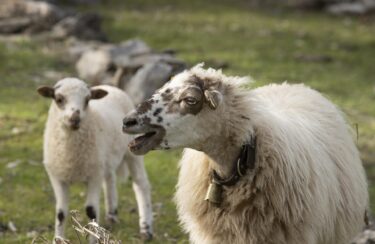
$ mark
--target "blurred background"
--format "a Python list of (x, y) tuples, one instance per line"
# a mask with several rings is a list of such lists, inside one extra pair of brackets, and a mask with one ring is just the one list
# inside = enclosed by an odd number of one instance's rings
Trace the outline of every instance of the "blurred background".
[[(42, 138), (49, 102), (36, 94), (36, 87), (43, 84), (53, 84), (62, 77), (77, 76), (92, 84), (106, 83), (124, 88), (136, 103), (144, 99), (176, 73), (197, 63), (205, 62), (206, 67), (221, 68), (226, 74), (252, 77), (256, 81), (252, 87), (281, 82), (304, 83), (321, 92), (339, 106), (347, 116), (367, 172), (371, 199), (371, 208), (375, 211), (375, 0), (241, 0), (191, 1), (175, 0), (85, 0), (57, 1), (0, 0), (0, 243), (29, 243), (39, 235), (51, 239), (53, 235), (54, 215), (54, 198), (52, 189), (42, 164)], [(173, 197), (178, 172), (177, 165), (181, 150), (167, 152), (157, 151), (149, 153), (144, 159), (153, 190), (154, 229), (155, 234), (153, 243), (189, 243), (178, 224)], [(141, 243), (138, 234), (138, 216), (133, 192), (129, 183), (120, 184), (120, 223), (111, 229), (114, 236), (126, 243)], [(85, 189), (82, 185), (72, 187), (70, 208), (83, 212)], [(67, 238), (75, 240), (75, 233), (67, 224)]]

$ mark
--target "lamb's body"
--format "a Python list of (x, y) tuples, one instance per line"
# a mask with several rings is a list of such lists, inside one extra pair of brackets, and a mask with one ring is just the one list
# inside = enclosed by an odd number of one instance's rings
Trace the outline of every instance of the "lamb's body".
[(150, 188), (143, 162), (143, 157), (136, 156), (127, 149), (127, 145), (132, 137), (123, 134), (121, 130), (121, 122), (124, 115), (134, 107), (129, 97), (122, 91), (117, 88), (106, 86), (97, 86), (90, 89), (83, 81), (73, 78), (67, 78), (60, 81), (53, 87), (42, 87), (38, 90), (41, 95), (55, 99), (50, 107), (44, 135), (44, 164), (49, 176), (56, 197), (56, 213), (55, 236), (63, 237), (65, 220), (68, 213), (68, 194), (70, 183), (83, 182), (87, 184), (86, 214), (89, 218), (99, 221), (100, 200), (101, 186), (103, 185), (105, 196), (106, 218), (112, 222), (117, 222), (117, 210), (118, 200), (116, 184), (117, 175), (124, 176), (127, 169), (132, 177), (140, 217), (139, 221), (141, 234), (147, 239), (152, 238), (152, 217)]
[[(239, 97), (244, 101), (230, 101), (236, 97), (230, 94), (225, 97), (227, 105), (232, 103), (241, 105), (232, 107), (233, 111), (223, 111), (221, 124), (227, 123), (232, 133), (244, 143), (252, 136), (257, 137), (255, 170), (249, 172), (233, 187), (224, 187), (222, 204), (219, 208), (212, 205), (204, 200), (210, 180), (209, 175), (215, 163), (205, 153), (186, 148), (180, 164), (180, 172), (176, 195), (179, 217), (186, 231), (190, 234), (190, 238), (193, 243), (236, 243), (319, 244), (347, 244), (364, 225), (364, 216), (368, 201), (367, 185), (363, 168), (355, 145), (340, 111), (331, 103), (318, 93), (302, 85), (292, 85), (284, 84), (267, 86), (246, 92)], [(229, 116), (233, 119), (233, 113), (239, 113), (250, 120), (230, 121)], [(208, 121), (207, 126), (213, 125)]]
[(60, 180), (69, 183), (71, 182), (88, 181), (90, 177), (98, 177), (103, 178), (104, 175), (113, 170), (119, 168), (126, 151), (124, 151), (131, 138), (127, 136), (123, 136), (121, 130), (121, 122), (123, 115), (133, 108), (132, 101), (118, 89), (108, 86), (96, 86), (99, 88), (108, 91), (108, 95), (102, 99), (91, 101), (87, 112), (86, 119), (82, 121), (80, 130), (76, 131), (68, 131), (60, 125), (61, 123), (55, 113), (59, 112), (56, 105), (50, 106), (49, 117), (45, 130), (44, 147), (48, 150), (44, 150), (44, 162), (48, 172)]

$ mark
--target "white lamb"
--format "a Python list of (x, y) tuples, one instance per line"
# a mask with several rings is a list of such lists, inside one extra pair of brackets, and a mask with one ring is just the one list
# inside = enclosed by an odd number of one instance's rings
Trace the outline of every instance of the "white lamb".
[(56, 200), (55, 237), (64, 237), (64, 222), (68, 214), (68, 190), (70, 183), (81, 182), (87, 183), (86, 213), (89, 218), (99, 221), (100, 191), (102, 183), (104, 190), (107, 221), (117, 222), (117, 215), (118, 199), (116, 185), (116, 173), (124, 174), (125, 170), (129, 169), (132, 179), (140, 216), (139, 223), (142, 237), (148, 239), (152, 238), (152, 211), (149, 182), (143, 163), (143, 157), (135, 156), (125, 148), (132, 138), (121, 133), (121, 121), (126, 112), (133, 108), (133, 104), (125, 93), (116, 88), (108, 86), (98, 86), (90, 88), (83, 81), (73, 78), (67, 78), (59, 81), (54, 87), (45, 86), (38, 88), (39, 94), (45, 97), (54, 99), (50, 107), (44, 135), (44, 164), (54, 191)]
[(340, 111), (329, 101), (317, 92), (303, 85), (271, 85), (251, 90), (240, 88), (246, 79), (226, 76), (219, 71), (211, 69), (206, 70), (199, 65), (175, 76), (152, 96), (150, 100), (144, 102), (125, 117), (123, 131), (132, 134), (146, 133), (129, 144), (130, 149), (137, 154), (144, 154), (151, 150), (187, 147), (180, 163), (180, 171), (175, 200), (177, 204), (179, 218), (192, 243), (203, 244), (347, 244), (365, 225), (364, 217), (368, 204), (368, 195), (365, 175), (358, 152)]

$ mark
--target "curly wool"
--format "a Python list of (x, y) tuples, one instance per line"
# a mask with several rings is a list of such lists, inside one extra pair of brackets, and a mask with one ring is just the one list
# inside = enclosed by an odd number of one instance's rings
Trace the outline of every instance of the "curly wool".
[[(190, 234), (190, 240), (194, 243), (207, 243), (258, 244), (262, 243), (287, 244), (347, 244), (364, 227), (364, 215), (368, 205), (367, 184), (363, 167), (349, 128), (339, 109), (317, 92), (303, 85), (270, 85), (248, 91), (239, 88), (236, 82), (231, 83), (229, 76), (222, 82), (225, 87), (224, 103), (217, 118), (212, 118), (222, 124), (221, 131), (212, 131), (212, 135), (223, 134), (223, 140), (212, 142), (220, 151), (228, 141), (225, 135), (234, 135), (238, 142), (243, 143), (255, 136), (257, 137), (255, 170), (250, 171), (234, 186), (223, 188), (223, 202), (219, 208), (204, 200), (210, 180), (209, 175), (215, 164), (205, 153), (191, 149), (185, 149), (180, 164), (180, 171), (175, 199), (178, 209), (179, 218), (185, 231)], [(198, 66), (189, 71), (202, 77), (209, 76), (221, 77), (222, 73), (207, 72)]]

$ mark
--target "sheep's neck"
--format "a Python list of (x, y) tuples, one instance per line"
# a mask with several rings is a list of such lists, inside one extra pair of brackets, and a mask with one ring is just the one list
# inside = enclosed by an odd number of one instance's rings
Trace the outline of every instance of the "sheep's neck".
[[(210, 158), (210, 167), (217, 172), (220, 177), (224, 179), (230, 177), (233, 173), (234, 168), (235, 170), (235, 161), (236, 163), (241, 149), (241, 147), (233, 145), (228, 145), (226, 142), (221, 145), (206, 146), (203, 150)], [(220, 141), (223, 141), (223, 138), (220, 138)], [(210, 139), (214, 141), (217, 139)], [(219, 141), (219, 137), (217, 140)]]
[[(248, 93), (238, 93), (237, 95), (231, 94), (227, 95), (228, 98), (232, 97), (237, 99), (235, 102), (227, 99), (226, 104), (221, 104), (221, 111), (217, 112), (218, 116), (217, 121), (227, 121), (224, 123), (218, 123), (217, 126), (216, 131), (218, 131), (215, 136), (211, 136), (206, 142), (202, 144), (202, 151), (206, 153), (211, 158), (210, 167), (217, 172), (220, 177), (224, 179), (232, 176), (234, 170), (236, 170), (236, 163), (240, 153), (243, 143), (250, 138), (253, 133), (253, 129), (250, 122), (250, 115), (248, 115), (249, 104), (245, 98), (248, 97)], [(227, 93), (235, 92), (232, 90), (228, 90)], [(245, 132), (243, 128), (249, 128)], [(226, 117), (222, 118), (224, 114)]]

